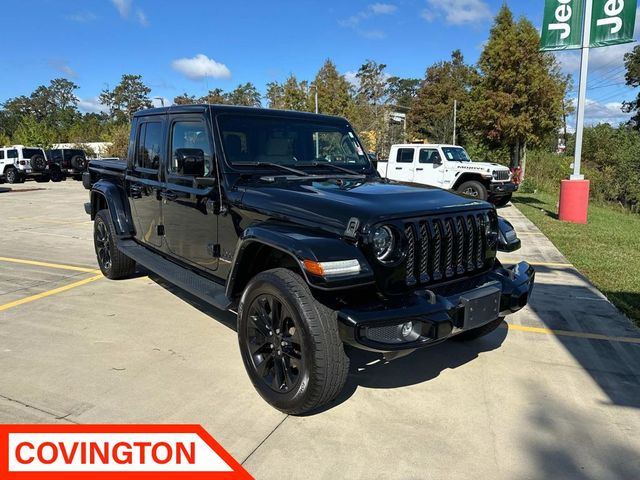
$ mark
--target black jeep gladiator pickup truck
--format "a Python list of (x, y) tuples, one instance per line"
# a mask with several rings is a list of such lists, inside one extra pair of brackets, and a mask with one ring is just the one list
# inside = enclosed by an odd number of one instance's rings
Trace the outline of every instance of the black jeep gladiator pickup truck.
[(134, 115), (127, 161), (92, 161), (82, 181), (91, 192), (86, 210), (94, 221), (95, 249), (101, 271), (112, 280), (133, 275), (137, 263), (220, 309), (237, 312), (237, 330), (242, 358), (254, 386), (267, 402), (284, 412), (299, 415), (319, 408), (339, 395), (350, 368), (343, 344), (373, 351), (400, 354), (452, 338), (471, 340), (497, 329), (504, 316), (525, 307), (533, 285), (535, 271), (525, 262), (506, 268), (496, 258), (496, 250), (513, 251), (521, 245), (516, 233), (488, 202), (469, 199), (437, 188), (407, 185), (381, 179), (349, 123), (345, 119), (311, 114), (239, 107), (194, 105), (145, 110)]

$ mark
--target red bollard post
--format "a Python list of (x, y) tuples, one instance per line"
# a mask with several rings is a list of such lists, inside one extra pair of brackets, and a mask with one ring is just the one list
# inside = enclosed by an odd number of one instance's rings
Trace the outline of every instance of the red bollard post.
[(586, 224), (588, 217), (589, 192), (590, 186), (590, 180), (562, 180), (561, 183), (559, 207), (559, 218), (561, 221), (581, 224)]

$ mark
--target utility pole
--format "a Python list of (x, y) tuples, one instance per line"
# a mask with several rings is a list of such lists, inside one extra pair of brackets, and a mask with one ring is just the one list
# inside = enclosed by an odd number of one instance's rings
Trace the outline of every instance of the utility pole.
[(456, 140), (457, 120), (457, 99), (455, 99), (454, 102), (454, 112), (453, 123), (454, 121), (453, 130), (453, 140), (452, 144), (456, 146)]

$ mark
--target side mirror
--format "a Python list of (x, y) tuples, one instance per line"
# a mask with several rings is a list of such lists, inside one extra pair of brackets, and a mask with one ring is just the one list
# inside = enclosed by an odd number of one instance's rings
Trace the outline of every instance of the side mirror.
[(175, 154), (177, 161), (177, 169), (179, 174), (184, 175), (192, 175), (198, 177), (204, 177), (205, 165), (204, 151), (201, 149), (183, 148), (181, 149), (176, 149)]
[(440, 156), (438, 154), (433, 157), (433, 164), (437, 166), (442, 165), (442, 160)]
[(498, 225), (499, 229), (498, 238), (498, 250), (504, 252), (512, 252), (521, 248), (521, 240), (519, 239), (515, 230), (511, 223), (501, 217), (498, 217)]
[(214, 177), (196, 177), (194, 180), (196, 186), (201, 187), (212, 187), (216, 186), (218, 180)]

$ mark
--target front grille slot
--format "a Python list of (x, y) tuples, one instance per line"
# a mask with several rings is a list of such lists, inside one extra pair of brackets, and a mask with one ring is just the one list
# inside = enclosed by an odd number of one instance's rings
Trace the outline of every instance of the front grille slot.
[(510, 175), (510, 171), (500, 170), (499, 171), (495, 171), (493, 175), (494, 179), (498, 181), (505, 181), (509, 180)]
[(485, 268), (487, 257), (487, 230), (486, 225), (491, 222), (490, 213), (469, 213), (405, 222), (404, 230), (406, 245), (406, 284), (410, 286), (431, 284), (478, 272)]

